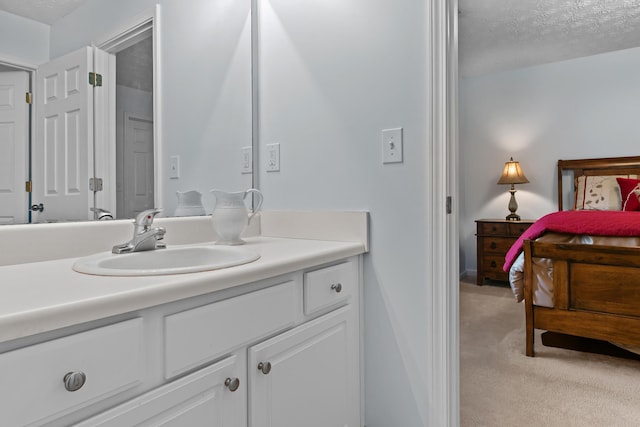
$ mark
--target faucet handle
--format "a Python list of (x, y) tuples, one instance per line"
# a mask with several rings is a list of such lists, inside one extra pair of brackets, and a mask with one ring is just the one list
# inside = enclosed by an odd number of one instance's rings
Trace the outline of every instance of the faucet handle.
[(162, 209), (151, 209), (143, 211), (137, 215), (134, 222), (137, 227), (147, 228), (151, 226), (156, 215), (162, 212)]

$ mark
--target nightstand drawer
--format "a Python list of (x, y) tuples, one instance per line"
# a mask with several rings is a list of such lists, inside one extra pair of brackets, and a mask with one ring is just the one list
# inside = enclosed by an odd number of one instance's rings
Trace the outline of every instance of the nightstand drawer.
[(486, 222), (478, 224), (478, 230), (479, 234), (492, 235), (506, 235), (508, 231), (508, 225), (512, 225), (505, 223), (497, 223)]
[(511, 238), (491, 237), (486, 237), (482, 240), (482, 244), (484, 252), (488, 254), (501, 254), (503, 257), (510, 248), (516, 239)]
[(494, 273), (507, 274), (502, 270), (505, 261), (504, 256), (497, 255), (495, 256), (488, 255), (484, 257), (483, 266), (483, 270), (486, 274), (490, 272)]
[(518, 237), (523, 233), (529, 228), (531, 224), (529, 223), (525, 223), (516, 222), (507, 224), (508, 226), (508, 235), (511, 236)]

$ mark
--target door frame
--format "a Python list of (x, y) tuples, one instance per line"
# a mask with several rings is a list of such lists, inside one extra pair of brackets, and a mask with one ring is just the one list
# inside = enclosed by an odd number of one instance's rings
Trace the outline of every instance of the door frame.
[(153, 103), (154, 161), (154, 207), (163, 208), (162, 159), (162, 141), (161, 122), (162, 118), (161, 67), (161, 6), (157, 3), (154, 7), (129, 20), (108, 34), (98, 39), (94, 44), (98, 48), (114, 56), (108, 59), (107, 63), (99, 64), (95, 72), (102, 72), (106, 75), (108, 90), (98, 102), (96, 108), (105, 111), (106, 123), (96, 124), (96, 129), (102, 129), (102, 134), (97, 136), (95, 153), (102, 153), (101, 157), (96, 159), (96, 170), (104, 171), (105, 187), (108, 179), (112, 187), (97, 197), (103, 197), (105, 207), (109, 204), (114, 209), (116, 205), (116, 156), (115, 152), (116, 140), (116, 107), (115, 54), (148, 37), (149, 32), (152, 36), (153, 62)]
[(433, 0), (429, 9), (430, 34), (428, 34), (430, 47), (430, 75), (427, 98), (430, 102), (430, 152), (431, 168), (430, 209), (427, 220), (429, 236), (430, 266), (430, 290), (427, 294), (426, 306), (431, 327), (427, 339), (428, 348), (432, 349), (431, 362), (428, 367), (428, 425), (456, 426), (460, 425), (459, 370), (459, 215), (457, 207), (459, 203), (457, 174), (458, 166), (458, 11), (458, 0)]

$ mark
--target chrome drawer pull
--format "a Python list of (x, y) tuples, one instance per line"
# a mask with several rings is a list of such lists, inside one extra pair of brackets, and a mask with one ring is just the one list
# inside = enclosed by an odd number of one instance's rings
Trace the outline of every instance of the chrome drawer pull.
[(224, 383), (227, 388), (232, 392), (234, 392), (238, 389), (240, 384), (240, 380), (237, 378), (227, 378)]
[(86, 381), (86, 375), (82, 372), (69, 372), (63, 377), (63, 381), (65, 385), (65, 389), (70, 392), (76, 391), (83, 387)]
[(335, 291), (336, 293), (340, 293), (342, 291), (342, 287), (341, 283), (336, 283), (338, 284), (333, 284), (331, 285), (331, 289)]
[(270, 362), (266, 362), (266, 363), (261, 362), (257, 365), (257, 369), (261, 371), (262, 373), (266, 375), (270, 373), (272, 367)]

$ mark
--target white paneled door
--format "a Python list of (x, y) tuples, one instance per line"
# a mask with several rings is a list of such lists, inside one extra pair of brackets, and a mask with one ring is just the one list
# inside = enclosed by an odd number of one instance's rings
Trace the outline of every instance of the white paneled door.
[(92, 96), (93, 86), (89, 84), (88, 74), (92, 67), (92, 47), (85, 47), (40, 66), (37, 71), (36, 108), (36, 136), (33, 141), (33, 204), (44, 204), (44, 212), (34, 213), (34, 222), (78, 220), (87, 220), (93, 217), (89, 209), (93, 204), (93, 193), (89, 188), (89, 179), (93, 174), (93, 103)]
[(27, 165), (28, 129), (28, 106), (25, 95), (28, 90), (29, 74), (25, 71), (13, 71), (9, 72), (0, 72), (0, 224), (23, 223), (27, 221), (27, 208), (28, 200), (24, 185), (28, 178)]
[(124, 122), (124, 134), (123, 163), (124, 175), (123, 179), (124, 199), (124, 218), (132, 218), (142, 211), (154, 208), (154, 145), (153, 124), (152, 120), (138, 117), (125, 113)]

